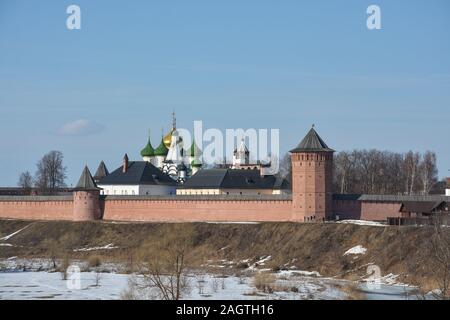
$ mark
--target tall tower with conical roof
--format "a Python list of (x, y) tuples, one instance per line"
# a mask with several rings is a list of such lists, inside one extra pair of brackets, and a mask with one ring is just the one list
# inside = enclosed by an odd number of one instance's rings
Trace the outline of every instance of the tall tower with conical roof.
[(300, 221), (312, 222), (319, 221), (324, 221), (331, 218), (332, 214), (332, 167), (334, 150), (330, 149), (315, 130), (313, 126), (297, 147), (291, 150), (292, 176), (292, 194), (294, 219)]
[(101, 218), (100, 199), (99, 200), (100, 192), (100, 188), (97, 187), (87, 166), (85, 166), (81, 176), (74, 190), (73, 213), (73, 220), (78, 221), (86, 221), (99, 219)]

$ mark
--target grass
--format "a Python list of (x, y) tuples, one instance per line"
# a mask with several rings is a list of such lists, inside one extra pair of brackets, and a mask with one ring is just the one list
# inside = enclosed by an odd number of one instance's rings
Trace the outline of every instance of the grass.
[[(232, 224), (185, 223), (179, 226), (193, 229), (192, 236), (191, 267), (197, 267), (209, 260), (225, 260), (238, 262), (250, 258), (248, 263), (238, 265), (242, 270), (265, 255), (273, 257), (263, 266), (274, 270), (285, 269), (293, 266), (298, 270), (318, 271), (321, 275), (348, 278), (362, 278), (366, 272), (365, 264), (373, 263), (379, 266), (383, 275), (390, 273), (402, 275), (399, 281), (417, 281), (430, 284), (434, 283), (434, 274), (426, 264), (429, 259), (428, 241), (431, 230), (427, 228), (403, 227), (375, 227), (346, 224), (310, 224), (288, 223)], [(28, 225), (29, 227), (12, 237), (6, 242), (15, 245), (14, 247), (1, 247), (0, 258), (15, 256), (22, 258), (44, 257), (48, 258), (52, 255), (50, 251), (58, 251), (70, 255), (70, 259), (91, 260), (93, 266), (109, 261), (116, 262), (124, 262), (129, 270), (133, 271), (140, 252), (149, 244), (157, 243), (164, 234), (170, 232), (173, 224), (155, 223), (133, 223), (115, 224), (102, 221), (86, 222), (70, 222), (60, 221), (36, 222), (12, 220), (0, 220), (0, 238), (12, 233)], [(361, 245), (367, 248), (367, 253), (355, 259), (351, 255), (343, 256), (344, 252), (355, 245)], [(111, 243), (120, 248), (111, 250), (83, 251), (76, 252), (72, 250), (79, 248), (104, 246)]]

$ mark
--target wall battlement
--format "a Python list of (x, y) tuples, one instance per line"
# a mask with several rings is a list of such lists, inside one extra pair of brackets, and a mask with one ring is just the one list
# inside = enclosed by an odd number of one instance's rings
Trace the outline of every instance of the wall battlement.
[(303, 217), (292, 214), (292, 202), (289, 197), (284, 196), (242, 197), (226, 197), (202, 196), (198, 197), (190, 196), (183, 197), (177, 196), (166, 197), (162, 196), (106, 196), (98, 197), (98, 203), (88, 201), (96, 199), (84, 194), (80, 195), (78, 191), (74, 197), (62, 196), (15, 196), (0, 197), (0, 218), (6, 218), (32, 220), (97, 220), (95, 219), (126, 221), (176, 222), (213, 221), (303, 221)]

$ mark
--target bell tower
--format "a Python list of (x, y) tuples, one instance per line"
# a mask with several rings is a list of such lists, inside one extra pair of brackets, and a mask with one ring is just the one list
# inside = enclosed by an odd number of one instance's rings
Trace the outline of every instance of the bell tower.
[(293, 220), (309, 222), (324, 221), (331, 218), (332, 214), (332, 174), (333, 156), (334, 150), (329, 148), (317, 133), (313, 126), (308, 133), (295, 149), (291, 150), (292, 178)]

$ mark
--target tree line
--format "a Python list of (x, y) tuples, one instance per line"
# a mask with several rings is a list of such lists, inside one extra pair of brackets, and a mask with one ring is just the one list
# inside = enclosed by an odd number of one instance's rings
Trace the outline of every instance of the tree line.
[(55, 194), (59, 188), (63, 188), (66, 187), (65, 179), (67, 178), (67, 169), (63, 163), (63, 154), (59, 151), (51, 151), (46, 154), (37, 162), (34, 176), (28, 171), (23, 172), (20, 174), (18, 183), (19, 187), (23, 188), (26, 193), (30, 194), (34, 190), (41, 194)]
[(437, 158), (435, 153), (431, 151), (427, 151), (423, 153), (410, 151), (406, 153), (400, 153), (371, 149), (373, 150), (363, 150), (343, 151), (336, 154), (334, 160), (334, 190), (338, 193), (392, 194), (423, 195), (440, 192), (442, 182), (438, 180)]
[[(382, 151), (374, 149), (368, 150), (355, 150), (351, 151), (344, 151), (335, 153), (333, 165), (333, 192), (343, 194), (398, 194), (413, 195), (444, 194), (446, 182), (438, 180), (437, 157), (435, 153), (431, 151), (427, 151), (423, 153), (410, 151), (405, 153), (400, 153), (388, 151)], [(291, 169), (290, 156), (286, 155), (281, 162), (280, 167), (280, 175), (290, 180), (291, 176)]]

